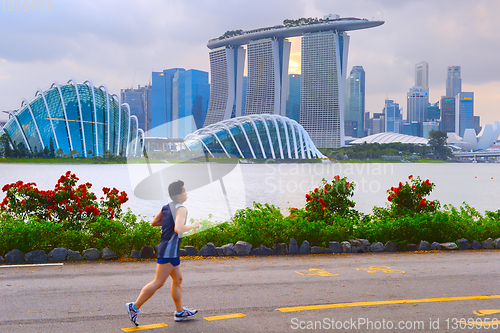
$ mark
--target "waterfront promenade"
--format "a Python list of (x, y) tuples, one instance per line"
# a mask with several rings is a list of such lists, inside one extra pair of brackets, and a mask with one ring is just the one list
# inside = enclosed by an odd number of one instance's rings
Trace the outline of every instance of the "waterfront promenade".
[[(486, 328), (465, 329), (462, 320), (474, 319), (486, 325), (496, 325), (492, 318), (500, 318), (500, 268), (497, 264), (500, 254), (497, 249), (480, 251), (377, 253), (332, 255), (282, 256), (227, 258), (183, 259), (183, 305), (199, 309), (199, 313), (193, 320), (177, 323), (173, 321), (173, 305), (169, 293), (169, 285), (162, 288), (142, 309), (139, 321), (144, 332), (280, 332), (332, 330), (331, 325), (342, 326), (341, 332), (390, 332), (394, 331), (417, 332), (479, 332)], [(123, 332), (132, 327), (125, 309), (125, 302), (133, 300), (142, 286), (154, 277), (155, 261), (132, 262), (88, 262), (65, 264), (61, 266), (0, 267), (0, 308), (4, 314), (0, 320), (0, 332)]]

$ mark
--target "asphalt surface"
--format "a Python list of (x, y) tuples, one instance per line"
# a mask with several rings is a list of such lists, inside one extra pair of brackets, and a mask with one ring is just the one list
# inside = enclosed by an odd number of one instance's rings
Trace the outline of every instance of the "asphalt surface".
[[(170, 294), (170, 280), (142, 307), (139, 321), (144, 332), (284, 332), (307, 331), (368, 332), (477, 332), (500, 331), (500, 324), (493, 320), (500, 317), (500, 251), (494, 250), (473, 251), (362, 254), (182, 259), (183, 285), (183, 306), (199, 309), (198, 315), (183, 322), (175, 322), (173, 316), (174, 306)], [(70, 263), (62, 266), (12, 267), (0, 267), (0, 332), (121, 332), (133, 326), (128, 317), (125, 306), (126, 302), (135, 300), (141, 288), (154, 277), (155, 261), (131, 262), (92, 262)], [(467, 320), (472, 320), (484, 326), (466, 326)], [(239, 317), (220, 319), (213, 316), (233, 315)], [(158, 323), (164, 327), (148, 328)]]

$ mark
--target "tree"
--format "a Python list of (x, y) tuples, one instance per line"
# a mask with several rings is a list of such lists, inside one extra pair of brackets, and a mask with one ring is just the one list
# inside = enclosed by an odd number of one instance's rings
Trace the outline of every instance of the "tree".
[(56, 154), (58, 157), (62, 157), (63, 155), (63, 150), (62, 148), (58, 148), (56, 152)]
[(5, 157), (12, 157), (13, 155), (13, 151), (11, 145), (10, 135), (6, 132), (0, 136), (0, 154), (1, 154)]
[(451, 152), (449, 148), (448, 148), (446, 144), (447, 138), (447, 133), (443, 131), (437, 130), (431, 130), (429, 133), (429, 141), (428, 143), (431, 149), (431, 152), (435, 155), (437, 159), (447, 160), (451, 156)]
[(50, 137), (49, 146), (49, 152), (48, 156), (51, 158), (54, 158), (55, 156), (55, 149), (52, 137)]

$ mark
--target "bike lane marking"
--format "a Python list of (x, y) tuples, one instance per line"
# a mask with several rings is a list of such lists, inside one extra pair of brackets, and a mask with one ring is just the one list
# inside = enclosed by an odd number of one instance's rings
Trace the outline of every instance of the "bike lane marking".
[(153, 329), (155, 328), (168, 327), (168, 325), (163, 323), (159, 323), (157, 324), (145, 325), (134, 327), (122, 328), (121, 330), (125, 332), (130, 332), (144, 330)]
[(485, 295), (483, 296), (471, 296), (457, 297), (435, 298), (412, 299), (400, 300), (377, 301), (365, 302), (338, 303), (318, 305), (279, 308), (274, 310), (282, 312), (290, 312), (303, 311), (323, 309), (342, 308), (347, 307), (360, 307), (365, 306), (384, 305), (401, 304), (424, 303), (440, 302), (457, 301), (476, 300), (495, 299), (500, 299), (500, 295)]

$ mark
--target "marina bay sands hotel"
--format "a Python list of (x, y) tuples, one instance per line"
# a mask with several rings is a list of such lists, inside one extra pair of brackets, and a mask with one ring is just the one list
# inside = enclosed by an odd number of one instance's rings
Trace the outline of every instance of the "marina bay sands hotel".
[[(286, 104), (288, 92), (288, 71), (291, 43), (287, 38), (302, 36), (301, 59), (302, 74), (301, 79), (300, 123), (318, 148), (334, 148), (344, 145), (344, 136), (343, 115), (349, 39), (346, 31), (370, 28), (382, 25), (384, 21), (372, 21), (356, 18), (340, 18), (336, 15), (330, 15), (322, 19), (285, 20), (282, 25), (246, 31), (229, 31), (220, 37), (210, 40), (207, 45), (209, 49), (211, 80), (210, 100), (204, 127), (223, 121), (242, 116), (244, 67), (246, 55), (248, 55), (248, 73), (246, 104), (244, 116), (267, 114), (285, 116)], [(276, 131), (286, 132), (287, 128), (283, 125), (276, 125)]]

